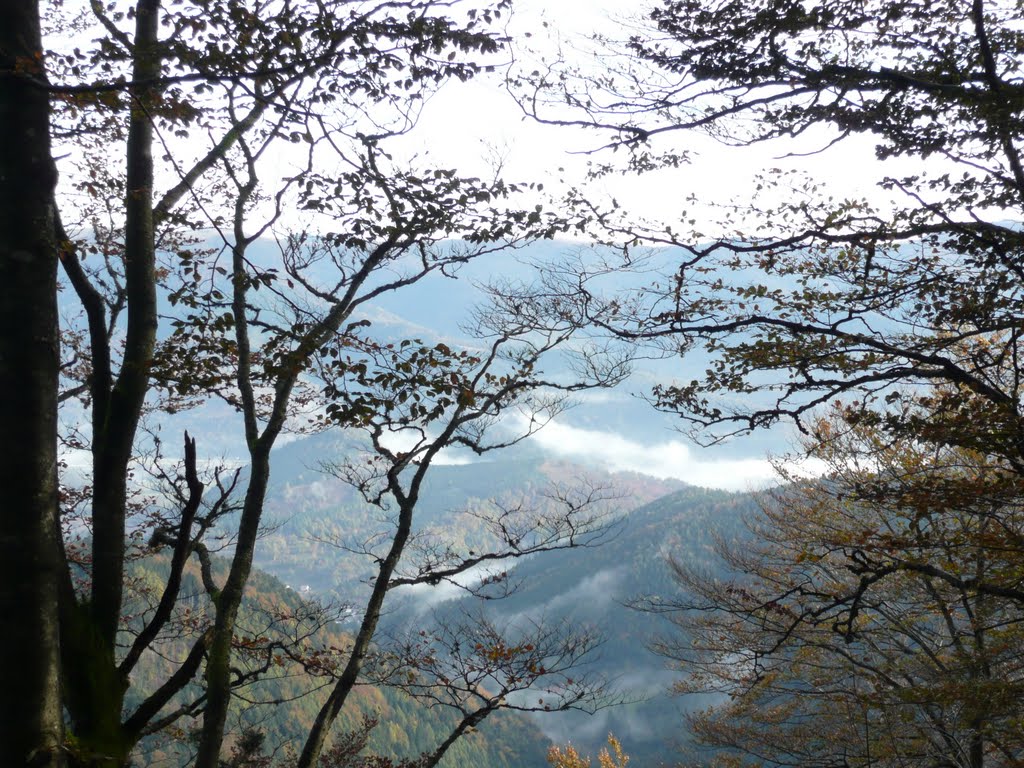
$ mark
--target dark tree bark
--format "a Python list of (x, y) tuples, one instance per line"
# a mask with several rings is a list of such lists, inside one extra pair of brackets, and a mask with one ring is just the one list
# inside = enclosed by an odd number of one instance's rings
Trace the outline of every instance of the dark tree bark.
[(57, 603), (59, 552), (59, 526), (57, 509), (56, 428), (59, 347), (56, 298), (57, 249), (53, 197), (56, 175), (50, 149), (48, 96), (37, 84), (44, 76), (38, 5), (30, 1), (0, 4), (0, 275), (0, 484), (5, 492), (0, 519), (0, 612), (6, 625), (0, 637), (4, 692), (0, 702), (0, 765), (62, 766), (62, 731)]
[[(127, 479), (138, 426), (149, 383), (157, 330), (152, 147), (154, 129), (149, 109), (154, 87), (140, 84), (129, 89), (130, 111), (126, 148), (127, 162), (125, 213), (124, 272), (127, 312), (124, 356), (115, 379), (111, 365), (110, 344), (102, 302), (70, 256), (68, 262), (70, 279), (89, 313), (93, 348), (92, 397), (93, 506), (92, 577), (90, 600), (82, 604), (67, 590), (61, 617), (65, 664), (66, 702), (82, 752), (76, 763), (114, 768), (124, 764), (137, 738), (122, 728), (123, 696), (129, 685), (127, 674), (119, 669), (114, 647), (121, 615), (126, 531)], [(157, 52), (160, 0), (141, 0), (136, 4), (133, 67), (133, 81), (147, 83), (160, 75), (161, 61)]]

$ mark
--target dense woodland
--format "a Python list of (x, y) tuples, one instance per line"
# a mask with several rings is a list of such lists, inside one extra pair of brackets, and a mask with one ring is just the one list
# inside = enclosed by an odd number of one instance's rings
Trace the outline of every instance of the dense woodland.
[[(28, 0), (0, 5), (0, 480), (0, 611), (1, 615), (0, 766), (100, 768), (163, 764), (215, 768), (424, 768), (435, 765), (610, 767), (632, 765), (1001, 767), (1024, 764), (1024, 517), (1024, 414), (1020, 344), (1024, 326), (1024, 5), (1005, 0), (656, 0), (573, 42), (543, 20), (523, 30), (513, 0), (132, 0)], [(603, 429), (598, 403), (626, 392), (706, 446), (787, 426), (796, 438), (771, 492), (731, 495), (557, 462), (530, 439), (585, 408)], [(487, 175), (405, 151), (433, 95), (471, 81), (503, 90), (526, 121), (577, 140), (588, 161), (579, 178), (510, 178), (499, 156)], [(776, 159), (728, 201), (710, 201), (687, 168), (710, 137), (722, 153), (722, 175), (766, 146)], [(854, 156), (866, 147), (878, 176), (870, 193), (787, 169), (787, 159)], [(636, 182), (678, 197), (679, 214), (663, 221), (630, 209), (613, 190)], [(416, 307), (433, 327), (401, 317)], [(657, 697), (671, 685), (684, 704)]]

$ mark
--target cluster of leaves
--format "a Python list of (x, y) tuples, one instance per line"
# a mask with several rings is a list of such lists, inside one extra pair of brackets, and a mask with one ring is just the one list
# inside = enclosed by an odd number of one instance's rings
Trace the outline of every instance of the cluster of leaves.
[[(581, 757), (573, 746), (568, 745), (563, 748), (554, 746), (549, 750), (547, 759), (552, 768), (590, 768), (592, 763), (589, 757)], [(603, 748), (598, 755), (598, 768), (626, 768), (630, 758), (624, 753), (620, 743), (613, 734), (609, 734), (607, 738), (608, 748)]]
[[(421, 423), (425, 428), (438, 419), (452, 406), (460, 403), (470, 405), (476, 397), (470, 375), (482, 359), (466, 351), (455, 351), (443, 343), (427, 346), (416, 340), (406, 339), (396, 344), (361, 343), (360, 350), (368, 357), (368, 361), (357, 361), (351, 355), (338, 359), (338, 346), (352, 348), (356, 344), (348, 340), (321, 351), (331, 362), (327, 365), (332, 378), (325, 388), (328, 401), (326, 417), (333, 422), (347, 426), (366, 426), (378, 417), (398, 427)], [(348, 391), (338, 391), (339, 383), (343, 384)], [(485, 379), (496, 379), (495, 374), (487, 374)]]

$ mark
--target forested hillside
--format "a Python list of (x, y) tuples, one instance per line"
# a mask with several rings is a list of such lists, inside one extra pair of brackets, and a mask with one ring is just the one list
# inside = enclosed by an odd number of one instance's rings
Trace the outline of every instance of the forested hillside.
[[(603, 640), (596, 661), (587, 670), (608, 677), (627, 703), (588, 716), (572, 713), (537, 716), (536, 723), (558, 743), (572, 743), (585, 754), (596, 755), (611, 731), (638, 765), (672, 764), (689, 737), (683, 726), (682, 712), (709, 705), (707, 697), (672, 698), (671, 687), (678, 676), (667, 668), (667, 661), (650, 648), (662, 636), (674, 636), (674, 627), (661, 616), (629, 607), (630, 603), (644, 598), (676, 595), (677, 587), (667, 560), (671, 558), (707, 574), (710, 580), (724, 575), (725, 565), (715, 550), (718, 543), (735, 550), (747, 546), (749, 533), (743, 521), (757, 507), (750, 495), (691, 488), (672, 493), (627, 514), (615, 539), (597, 549), (573, 551), (555, 560), (534, 559), (515, 566), (511, 578), (521, 580), (521, 587), (510, 598), (486, 606), (487, 614), (509, 621), (561, 619), (592, 628)], [(439, 611), (471, 610), (464, 604), (456, 602), (439, 607)]]
[[(493, 534), (473, 512), (499, 505), (544, 505), (551, 488), (575, 484), (583, 477), (612, 489), (613, 528), (609, 540), (596, 547), (537, 556), (516, 566), (504, 562), (516, 589), (508, 598), (481, 603), (449, 585), (396, 590), (384, 622), (388, 635), (401, 636), (480, 612), (499, 625), (532, 618), (553, 625), (566, 620), (602, 638), (597, 658), (580, 671), (608, 680), (616, 693), (608, 698), (646, 701), (567, 718), (541, 712), (531, 724), (558, 742), (569, 740), (588, 748), (602, 743), (609, 729), (619, 734), (640, 759), (671, 760), (680, 704), (667, 698), (673, 677), (646, 647), (663, 623), (624, 606), (631, 597), (668, 592), (672, 585), (665, 558), (671, 553), (715, 567), (711, 543), (720, 534), (728, 538), (741, 535), (740, 514), (752, 504), (747, 496), (691, 489), (665, 494), (682, 484), (639, 475), (608, 473), (546, 458), (543, 452), (526, 446), (496, 460), (437, 467), (424, 492), (420, 521), (424, 530), (441, 530), (455, 547), (483, 551), (494, 545)], [(273, 523), (260, 548), (260, 566), (273, 573), (306, 599), (352, 600), (365, 593), (366, 558), (347, 550), (377, 531), (387, 516), (367, 505), (351, 488), (320, 466), (363, 448), (357, 441), (318, 436), (293, 442), (279, 450), (278, 470), (268, 494), (268, 507)], [(342, 615), (342, 626), (352, 627), (352, 619)]]
[[(340, 623), (341, 614), (312, 604), (272, 576), (256, 570), (250, 580), (239, 621), (242, 643), (237, 650), (246, 673), (268, 666), (268, 670), (240, 689), (230, 715), (229, 744), (236, 748), (252, 733), (260, 734), (260, 749), (256, 755), (285, 761), (299, 749), (327, 694), (325, 672), (335, 667), (353, 641)], [(335, 724), (334, 737), (339, 744), (365, 728), (365, 717), (376, 721), (361, 757), (376, 755), (396, 760), (412, 760), (435, 750), (455, 725), (455, 714), (442, 708), (433, 708), (393, 687), (367, 683), (357, 688), (352, 707)], [(513, 712), (500, 712), (486, 721), (478, 731), (458, 741), (439, 764), (448, 768), (473, 765), (483, 768), (542, 768), (549, 741), (529, 718)], [(182, 587), (184, 609), (180, 618), (182, 637), (162, 643), (158, 651), (146, 656), (133, 677), (133, 690), (139, 699), (127, 703), (135, 707), (159, 685), (188, 652), (188, 635), (207, 620), (210, 607), (202, 587), (199, 569), (188, 569)], [(135, 765), (186, 766), (194, 759), (198, 731), (185, 720), (182, 726), (144, 739), (132, 757)], [(153, 596), (153, 587), (166, 579), (168, 564), (166, 557), (151, 557), (135, 561), (130, 574), (133, 595), (128, 608), (139, 608)], [(201, 694), (200, 686), (190, 686), (170, 706), (196, 700)], [(221, 577), (227, 564), (215, 560), (215, 577)]]

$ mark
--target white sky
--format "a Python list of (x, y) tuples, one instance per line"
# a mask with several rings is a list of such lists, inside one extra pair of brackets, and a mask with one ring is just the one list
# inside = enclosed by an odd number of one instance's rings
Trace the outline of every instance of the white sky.
[[(543, 182), (549, 192), (558, 188), (560, 178), (573, 185), (583, 180), (588, 160), (608, 162), (611, 153), (585, 154), (613, 138), (593, 131), (542, 125), (527, 118), (503, 85), (504, 68), (515, 56), (518, 71), (540, 50), (545, 57), (560, 48), (566, 58), (579, 57), (576, 52), (589, 46), (595, 29), (613, 39), (625, 39), (636, 29), (644, 10), (656, 4), (645, 0), (516, 0), (505, 30), (512, 39), (513, 55), (503, 53), (493, 60), (500, 71), (465, 83), (450, 81), (424, 105), (419, 122), (409, 134), (388, 142), (388, 150), (398, 158), (416, 156), (425, 164), (459, 169), (459, 173), (490, 177), (496, 156), (502, 159), (505, 180)], [(837, 199), (866, 197), (879, 204), (889, 197), (875, 186), (881, 176), (919, 172), (919, 163), (888, 161), (884, 168), (874, 157), (873, 142), (860, 136), (845, 140), (838, 146), (809, 157), (786, 157), (791, 153), (824, 147), (831, 136), (823, 132), (802, 136), (798, 141), (745, 148), (727, 147), (699, 132), (681, 132), (658, 135), (653, 149), (686, 149), (693, 161), (680, 168), (642, 176), (620, 175), (589, 184), (588, 193), (595, 200), (614, 199), (648, 221), (669, 222), (697, 219), (699, 231), (710, 236), (718, 235), (710, 223), (721, 214), (712, 204), (747, 203), (757, 175), (773, 167), (799, 171), (827, 185)], [(277, 160), (287, 166), (290, 148), (284, 147)], [(685, 201), (693, 194), (703, 202), (692, 208)]]
[[(625, 175), (605, 180), (592, 189), (594, 194), (612, 197), (651, 220), (678, 221), (684, 214), (684, 201), (692, 192), (709, 202), (747, 201), (757, 173), (776, 167), (800, 171), (828, 185), (838, 198), (866, 196), (879, 203), (884, 199), (875, 184), (880, 177), (919, 170), (915, 164), (891, 161), (883, 165), (874, 158), (873, 142), (862, 137), (851, 139), (821, 154), (801, 158), (785, 157), (790, 152), (806, 152), (808, 148), (827, 144), (827, 135), (804, 137), (789, 145), (774, 144), (748, 148), (726, 147), (703, 134), (682, 133), (659, 136), (655, 148), (684, 148), (693, 154), (693, 163), (676, 170), (638, 177)], [(486, 173), (496, 152), (504, 158), (506, 179), (541, 181), (552, 188), (561, 176), (573, 182), (582, 178), (588, 157), (583, 152), (602, 145), (601, 135), (588, 131), (541, 125), (526, 118), (497, 76), (464, 83), (450, 82), (426, 104), (418, 128), (401, 142), (410, 153), (426, 153), (438, 164)], [(595, 28), (619, 39), (627, 35), (614, 19), (629, 20), (651, 4), (618, 0), (561, 0), (557, 2), (517, 0), (508, 31), (524, 45), (545, 49), (559, 43), (568, 51), (578, 45), (585, 46)], [(711, 218), (711, 208), (685, 209), (685, 218)], [(527, 41), (520, 37), (525, 30), (534, 33)], [(608, 159), (607, 152), (595, 159)]]
[[(757, 174), (775, 167), (802, 172), (829, 185), (838, 198), (866, 196), (877, 201), (882, 193), (874, 186), (881, 175), (897, 173), (891, 162), (884, 171), (874, 156), (872, 143), (864, 138), (848, 140), (842, 146), (810, 158), (782, 158), (789, 151), (780, 146), (748, 148), (727, 147), (702, 134), (680, 134), (662, 139), (667, 149), (671, 142), (692, 152), (692, 162), (680, 168), (638, 176), (622, 175), (590, 183), (591, 194), (604, 199), (615, 197), (618, 202), (649, 220), (673, 222), (693, 218), (710, 220), (715, 215), (711, 203), (747, 202)], [(599, 135), (581, 130), (541, 125), (525, 117), (510, 95), (495, 84), (480, 80), (469, 83), (453, 83), (429, 100), (416, 133), (402, 139), (411, 153), (427, 153), (436, 163), (486, 174), (496, 153), (503, 159), (505, 179), (517, 181), (542, 181), (548, 189), (557, 188), (560, 180), (581, 181), (589, 158), (586, 152), (600, 145)], [(692, 209), (686, 202), (692, 193), (709, 204)]]

